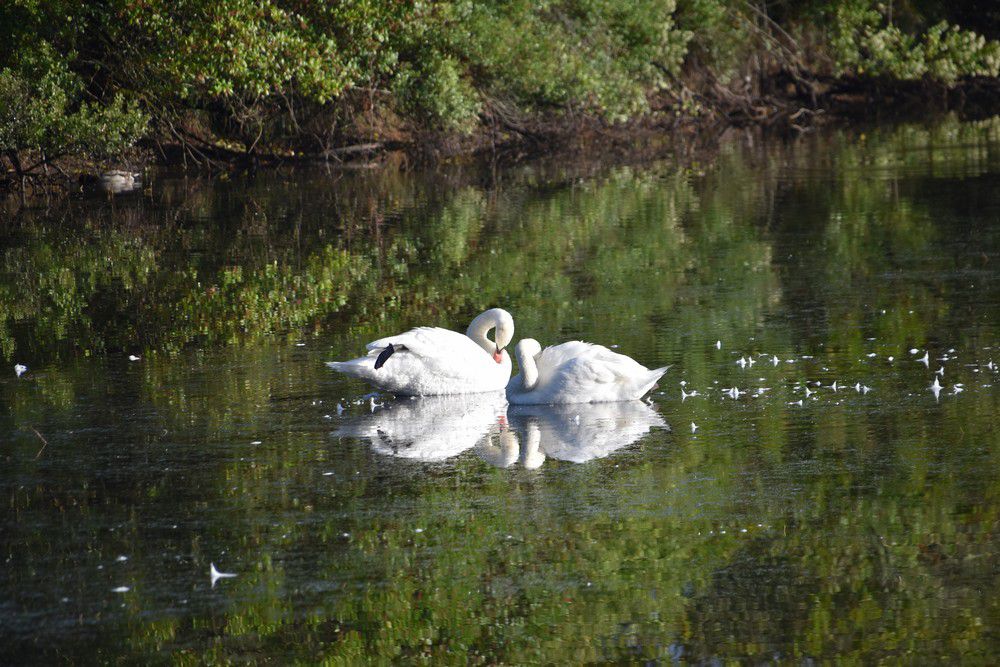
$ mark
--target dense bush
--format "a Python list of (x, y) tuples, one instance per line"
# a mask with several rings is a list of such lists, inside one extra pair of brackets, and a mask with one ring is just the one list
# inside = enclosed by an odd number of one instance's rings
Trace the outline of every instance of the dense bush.
[(907, 80), (927, 78), (950, 84), (965, 76), (984, 76), (995, 77), (1000, 75), (1000, 42), (988, 41), (985, 37), (942, 21), (934, 24), (921, 34), (907, 33), (891, 21), (886, 8), (869, 0), (854, 0), (837, 5), (831, 16), (832, 33), (831, 46), (838, 64), (843, 70)]
[(363, 0), (317, 3), (300, 0), (109, 0), (94, 4), (61, 0), (9, 0), (0, 7), (0, 42), (11, 46), (0, 52), (0, 147), (9, 157), (30, 150), (49, 157), (72, 152), (102, 158), (132, 144), (146, 129), (147, 114), (155, 121), (150, 132), (205, 131), (246, 151), (292, 139), (313, 141), (312, 148), (373, 136), (385, 125), (468, 131), (484, 120), (512, 124), (531, 116), (577, 114), (618, 121), (647, 113), (651, 93), (677, 86), (684, 62), (728, 75), (747, 73), (755, 51), (767, 50), (794, 48), (787, 35), (809, 35), (808, 48), (820, 52), (812, 62), (835, 62), (838, 71), (908, 79), (927, 78), (950, 84), (967, 75), (997, 76), (1000, 71), (1000, 44), (938, 19), (963, 15), (934, 0), (906, 6), (894, 16), (876, 0), (824, 1), (769, 6), (736, 0), (531, 0), (450, 0), (434, 3)]
[(19, 156), (23, 151), (35, 151), (36, 164), (68, 154), (83, 154), (98, 159), (115, 154), (132, 145), (145, 132), (147, 117), (133, 101), (129, 102), (122, 93), (116, 92), (101, 100), (85, 100), (86, 91), (83, 80), (69, 69), (67, 59), (57, 52), (44, 40), (18, 51), (0, 70), (0, 154), (8, 154), (18, 171), (30, 168), (21, 164)]

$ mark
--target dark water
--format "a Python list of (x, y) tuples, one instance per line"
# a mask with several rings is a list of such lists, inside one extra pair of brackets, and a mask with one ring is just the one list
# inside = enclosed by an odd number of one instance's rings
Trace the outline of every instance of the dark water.
[[(282, 174), (214, 182), (156, 179), (145, 195), (80, 200), (11, 218), (0, 232), (0, 348), (7, 370), (0, 382), (0, 663), (386, 662), (506, 663), (812, 661), (991, 663), (1000, 651), (1000, 322), (1000, 123), (949, 123), (934, 128), (908, 127), (751, 146), (735, 143), (705, 165), (635, 167), (542, 165), (497, 171), (473, 169), (417, 174)], [(674, 364), (649, 404), (517, 410), (488, 399), (393, 401), (328, 371), (322, 362), (354, 356), (372, 338), (423, 323), (463, 329), (473, 315), (494, 304), (512, 311), (520, 335), (549, 344), (576, 337), (611, 345), (649, 365)], [(210, 580), (210, 564), (237, 577)]]

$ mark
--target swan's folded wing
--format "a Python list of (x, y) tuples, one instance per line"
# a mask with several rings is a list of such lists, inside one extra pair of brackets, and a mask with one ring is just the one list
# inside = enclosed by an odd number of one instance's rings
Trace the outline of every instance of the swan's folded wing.
[(369, 355), (377, 355), (389, 344), (403, 349), (420, 358), (428, 370), (444, 377), (465, 377), (470, 369), (489, 360), (489, 355), (477, 344), (465, 335), (451, 330), (437, 327), (418, 327), (404, 333), (376, 340), (366, 346)]
[(608, 364), (606, 360), (596, 357), (582, 356), (571, 359), (565, 363), (563, 368), (567, 379), (571, 379), (573, 383), (582, 386), (597, 384), (604, 384), (616, 382), (621, 376), (613, 365)]
[(414, 353), (422, 356), (436, 354), (439, 349), (461, 344), (460, 339), (471, 342), (467, 337), (457, 332), (437, 327), (417, 327), (406, 332), (373, 341), (365, 345), (369, 355), (377, 354), (389, 344), (399, 347), (405, 347)]
[(573, 341), (544, 349), (539, 366), (553, 369), (561, 367), (566, 375), (572, 377), (575, 382), (582, 385), (613, 383), (633, 376), (638, 372), (646, 372), (645, 368), (629, 357), (615, 352), (603, 346), (577, 341)]
[(544, 369), (554, 369), (568, 362), (578, 358), (590, 356), (595, 348), (601, 347), (593, 344), (580, 341), (571, 341), (544, 348), (537, 360), (537, 364), (540, 372)]

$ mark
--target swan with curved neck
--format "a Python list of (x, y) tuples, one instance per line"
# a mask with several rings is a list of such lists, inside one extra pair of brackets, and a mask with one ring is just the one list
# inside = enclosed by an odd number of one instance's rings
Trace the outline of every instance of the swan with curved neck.
[(651, 370), (627, 356), (614, 352), (603, 346), (577, 341), (572, 341), (543, 349), (535, 339), (523, 339), (517, 344), (515, 351), (521, 373), (510, 380), (506, 389), (508, 401), (513, 404), (539, 404), (590, 403), (639, 399), (652, 388), (669, 367)]
[[(513, 337), (514, 325), (512, 317), (507, 311), (499, 308), (493, 308), (482, 313), (473, 319), (466, 331), (466, 336), (475, 342), (489, 354), (497, 364), (502, 364), (502, 351), (509, 344)], [(495, 341), (491, 341), (487, 335), (491, 329), (495, 329)]]
[[(510, 377), (512, 363), (506, 348), (513, 338), (514, 324), (511, 314), (500, 308), (492, 308), (474, 318), (464, 334), (437, 327), (418, 327), (404, 333), (379, 339), (368, 344), (366, 356), (343, 362), (328, 362), (328, 366), (337, 371), (366, 381), (381, 389), (403, 395), (433, 395), (477, 393), (504, 389)], [(494, 340), (489, 340), (488, 333), (494, 329)]]
[(520, 373), (522, 389), (526, 392), (530, 392), (536, 387), (538, 380), (538, 370), (536, 359), (542, 351), (541, 345), (534, 339), (523, 339), (515, 346), (515, 353), (521, 373)]

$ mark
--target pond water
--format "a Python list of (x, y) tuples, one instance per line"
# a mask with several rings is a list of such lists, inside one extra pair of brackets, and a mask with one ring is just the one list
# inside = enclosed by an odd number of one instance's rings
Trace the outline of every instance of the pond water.
[[(1000, 123), (951, 121), (935, 126), (835, 132), (788, 142), (733, 141), (705, 164), (539, 164), (505, 169), (471, 168), (409, 174), (283, 172), (213, 181), (156, 178), (144, 193), (114, 199), (84, 198), (10, 218), (0, 231), (0, 353), (7, 369), (0, 378), (0, 663), (386, 662), (505, 663), (808, 661), (990, 662), (1000, 649)], [(496, 398), (395, 400), (329, 371), (322, 362), (356, 356), (372, 338), (425, 323), (463, 330), (472, 316), (497, 304), (514, 314), (517, 333), (549, 344), (577, 338), (610, 345), (650, 366), (673, 365), (646, 403), (515, 410)]]

